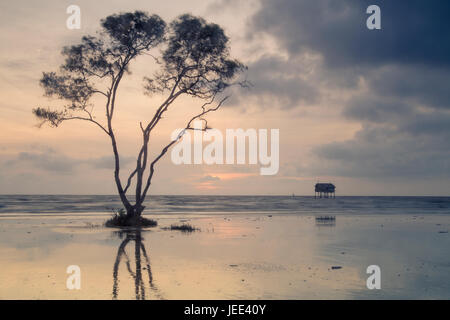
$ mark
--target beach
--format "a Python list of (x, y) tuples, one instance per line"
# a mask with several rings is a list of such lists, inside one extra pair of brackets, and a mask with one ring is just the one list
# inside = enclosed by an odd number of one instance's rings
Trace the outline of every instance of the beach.
[[(159, 222), (157, 227), (139, 230), (105, 228), (103, 224), (109, 213), (74, 211), (78, 212), (54, 213), (17, 212), (0, 214), (0, 299), (284, 299), (450, 299), (450, 257), (447, 253), (450, 246), (450, 215), (433, 211), (420, 214), (403, 214), (399, 213), (369, 214), (347, 212), (331, 215), (335, 220), (320, 220), (326, 210), (316, 213), (292, 213), (284, 211), (241, 212), (161, 213), (147, 215)], [(369, 276), (366, 272), (369, 265), (378, 265), (381, 271), (381, 289), (368, 290), (366, 283)], [(79, 266), (81, 273), (81, 286), (79, 290), (67, 288), (68, 266)], [(190, 233), (167, 229), (170, 225), (187, 223), (199, 229)]]

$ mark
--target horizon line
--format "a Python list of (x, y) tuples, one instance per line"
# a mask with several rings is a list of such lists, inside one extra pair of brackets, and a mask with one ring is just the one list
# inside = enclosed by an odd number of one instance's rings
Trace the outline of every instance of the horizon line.
[[(203, 195), (195, 194), (154, 194), (149, 196), (150, 199), (153, 196), (187, 196), (192, 197), (203, 196), (212, 196), (210, 197), (219, 196), (236, 197), (240, 196), (247, 197), (255, 196), (274, 197), (314, 197), (314, 195), (308, 194), (293, 194), (289, 195), (285, 194), (201, 194)], [(63, 193), (59, 194), (55, 193), (54, 194), (50, 193), (40, 194), (20, 193), (6, 194), (0, 193), (0, 196), (115, 196), (119, 197), (119, 194), (75, 194)], [(356, 195), (344, 194), (342, 195), (337, 195), (336, 198), (341, 197), (444, 197), (448, 198), (450, 195), (367, 195)]]

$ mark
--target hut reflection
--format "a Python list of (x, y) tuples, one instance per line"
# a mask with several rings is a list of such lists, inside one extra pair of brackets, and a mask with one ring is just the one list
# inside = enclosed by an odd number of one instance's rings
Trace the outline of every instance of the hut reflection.
[(320, 227), (323, 226), (335, 226), (336, 224), (336, 217), (334, 216), (316, 216), (315, 218), (315, 222), (316, 226)]
[[(126, 269), (131, 277), (134, 281), (135, 296), (136, 300), (143, 300), (150, 298), (146, 296), (146, 288), (150, 289), (150, 293), (154, 295), (156, 299), (162, 299), (158, 289), (154, 284), (150, 260), (147, 253), (140, 230), (138, 229), (132, 230), (120, 231), (116, 233), (123, 240), (119, 246), (113, 270), (113, 284), (112, 295), (113, 299), (117, 299), (119, 292), (119, 268), (122, 261), (124, 261)], [(128, 252), (134, 253), (134, 259), (130, 258), (127, 252), (127, 246), (129, 247)], [(134, 244), (134, 248), (129, 246), (130, 243)], [(148, 286), (145, 285), (148, 279)]]

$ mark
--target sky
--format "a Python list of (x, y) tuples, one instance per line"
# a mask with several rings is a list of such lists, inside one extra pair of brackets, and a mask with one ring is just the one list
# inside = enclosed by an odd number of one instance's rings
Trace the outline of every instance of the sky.
[[(280, 129), (280, 165), (277, 175), (260, 176), (259, 165), (174, 165), (169, 155), (158, 164), (151, 190), (152, 194), (312, 195), (315, 182), (334, 182), (338, 195), (449, 195), (450, 185), (450, 24), (446, 15), (450, 8), (448, 1), (316, 0), (264, 0), (156, 1), (152, 0), (32, 1), (0, 2), (0, 194), (115, 194), (111, 146), (108, 137), (92, 124), (76, 121), (64, 123), (59, 128), (39, 127), (30, 110), (38, 106), (61, 107), (61, 101), (44, 97), (39, 82), (42, 72), (55, 71), (63, 61), (60, 53), (63, 46), (77, 44), (83, 35), (93, 34), (100, 29), (100, 19), (115, 13), (140, 10), (159, 15), (167, 22), (184, 13), (190, 13), (220, 25), (230, 39), (231, 54), (248, 66), (247, 78), (252, 84), (251, 89), (232, 88), (230, 100), (218, 111), (208, 118), (211, 126), (223, 132), (227, 129)], [(120, 88), (115, 123), (122, 163), (122, 180), (132, 171), (139, 146), (139, 122), (151, 117), (161, 97), (143, 95), (143, 77), (152, 75), (155, 67), (148, 56), (138, 57)], [(154, 156), (167, 144), (174, 129), (179, 128), (200, 108), (202, 102), (186, 98), (177, 102), (160, 124), (150, 142), (150, 150)], [(366, 27), (367, 7), (374, 4), (381, 8), (381, 30), (370, 30)], [(71, 30), (66, 27), (67, 7), (74, 4), (81, 8), (81, 30)], [(100, 111), (95, 115), (101, 120)]]

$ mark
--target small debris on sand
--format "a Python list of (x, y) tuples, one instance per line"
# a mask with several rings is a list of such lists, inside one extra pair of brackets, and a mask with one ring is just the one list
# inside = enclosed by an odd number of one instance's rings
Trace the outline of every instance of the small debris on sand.
[(332, 266), (331, 269), (334, 270), (342, 269), (342, 266)]

